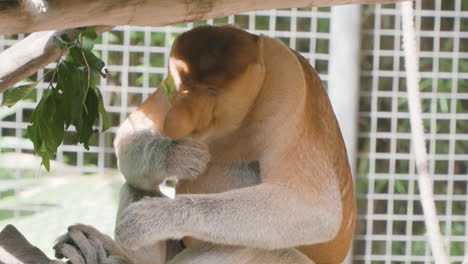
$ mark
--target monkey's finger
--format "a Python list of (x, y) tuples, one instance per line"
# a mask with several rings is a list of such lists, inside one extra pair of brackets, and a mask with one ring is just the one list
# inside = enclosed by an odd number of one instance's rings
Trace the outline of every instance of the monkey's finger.
[(101, 263), (104, 264), (133, 264), (129, 262), (122, 258), (118, 256), (111, 256), (105, 260), (105, 261)]
[(75, 229), (79, 230), (84, 234), (87, 236), (91, 235), (102, 234), (97, 229), (91, 226), (82, 224), (75, 224), (77, 225), (70, 226), (69, 230), (70, 229)]
[(105, 248), (107, 244), (114, 244), (113, 239), (107, 235), (102, 233), (93, 227), (91, 226), (80, 224), (79, 224), (72, 227), (73, 229), (77, 229), (81, 231), (89, 240), (90, 237), (94, 237), (101, 241)]
[(55, 249), (62, 257), (67, 258), (68, 258), (70, 263), (75, 264), (86, 264), (84, 257), (81, 254), (74, 246), (67, 244), (62, 244)]
[(98, 261), (100, 264), (105, 262), (109, 255), (109, 252), (106, 252), (106, 251), (103, 245), (102, 241), (95, 236), (89, 236), (88, 238), (90, 243), (91, 243), (95, 250), (97, 255)]
[(55, 257), (59, 259), (64, 258), (64, 257), (60, 250), (64, 244), (71, 244), (71, 240), (67, 233), (57, 238), (57, 239), (53, 248), (55, 252)]
[(95, 249), (91, 244), (83, 233), (79, 230), (75, 228), (71, 227), (70, 226), (68, 234), (73, 241), (74, 243), (82, 253), (84, 256), (87, 264), (98, 264), (96, 251)]

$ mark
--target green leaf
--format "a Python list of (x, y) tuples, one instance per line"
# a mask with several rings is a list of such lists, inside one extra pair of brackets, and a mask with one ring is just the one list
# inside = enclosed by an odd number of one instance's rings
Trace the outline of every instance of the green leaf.
[(46, 106), (44, 110), (47, 113), (49, 113), (48, 117), (43, 117), (47, 124), (50, 130), (51, 137), (50, 138), (51, 152), (55, 154), (59, 145), (62, 143), (64, 136), (64, 123), (63, 106), (61, 101), (62, 97), (57, 93), (53, 93), (46, 102)]
[(62, 111), (61, 111), (59, 102), (60, 98), (59, 94), (49, 90), (42, 96), (41, 100), (31, 116), (31, 120), (32, 124), (27, 128), (27, 136), (30, 138), (34, 145), (34, 150), (42, 159), (42, 163), (48, 171), (50, 168), (50, 160), (57, 151), (58, 146), (62, 143), (64, 134), (64, 124)]
[(107, 70), (102, 71), (105, 66), (105, 64), (101, 59), (96, 56), (90, 51), (85, 49), (81, 50), (80, 48), (76, 47), (70, 49), (70, 54), (73, 59), (73, 61), (83, 66), (88, 67), (88, 65), (91, 69), (105, 78), (107, 75)]
[(103, 101), (103, 97), (99, 89), (95, 89), (96, 94), (98, 98), (98, 106), (99, 112), (101, 116), (103, 124), (102, 126), (102, 130), (101, 131), (103, 132), (109, 129), (110, 127), (110, 122), (108, 114), (106, 110), (105, 109)]
[(84, 36), (82, 37), (86, 37), (92, 40), (96, 40), (98, 36), (96, 31), (94, 27), (85, 27), (80, 29), (81, 33)]
[(67, 127), (71, 124), (76, 126), (80, 124), (82, 116), (83, 107), (88, 89), (88, 78), (87, 69), (83, 67), (78, 67), (72, 62), (63, 61), (59, 65), (59, 74), (60, 78), (56, 87), (61, 90), (63, 94), (63, 109), (65, 117), (65, 123)]
[[(35, 150), (40, 149), (40, 133), (38, 129), (38, 126), (33, 125), (29, 125), (27, 128), (26, 134), (29, 139), (33, 142), (34, 148)], [(37, 154), (37, 151), (36, 152)]]
[(16, 104), (18, 102), (25, 97), (37, 86), (38, 82), (39, 81), (37, 81), (33, 83), (12, 88), (4, 92), (3, 99), (1, 106), (8, 106), (9, 108)]
[(174, 93), (175, 89), (175, 85), (172, 76), (169, 75), (166, 79), (162, 82), (161, 87), (166, 94), (166, 95), (170, 96)]
[(85, 50), (90, 51), (94, 48), (95, 43), (94, 40), (84, 37), (83, 37), (81, 42), (82, 46)]
[(82, 38), (82, 44), (83, 48), (89, 51), (92, 50), (95, 44), (96, 40), (98, 36), (94, 28), (92, 27), (85, 27), (85, 28), (81, 30)]
[(87, 65), (84, 59), (83, 54), (81, 51), (82, 50), (78, 47), (71, 47), (69, 53), (74, 62), (82, 66), (86, 66)]
[[(35, 152), (42, 158), (42, 163), (46, 169), (50, 171), (50, 160), (57, 154), (57, 149), (63, 141), (65, 129), (72, 125), (76, 128), (75, 141), (84, 144), (85, 148), (89, 150), (89, 142), (91, 137), (99, 131), (93, 127), (101, 115), (103, 124), (101, 129), (105, 132), (110, 126), (110, 121), (104, 106), (101, 92), (96, 87), (96, 78), (100, 75), (106, 77), (105, 63), (93, 53), (92, 49), (97, 40), (97, 34), (94, 28), (90, 27), (78, 28), (77, 40), (71, 41), (68, 35), (54, 36), (53, 41), (62, 50), (69, 48), (69, 56), (64, 60), (59, 60), (56, 67), (56, 84), (51, 83), (51, 88), (44, 93), (36, 108), (31, 115), (31, 124), (27, 128), (27, 135), (33, 143)], [(18, 92), (27, 93), (23, 90), (34, 88), (32, 87), (18, 87), (17, 95), (21, 100), (25, 95)]]
[(98, 73), (103, 77), (105, 78), (107, 75), (107, 70), (103, 71), (105, 64), (101, 59), (94, 55), (91, 51), (87, 50), (84, 50), (85, 56), (90, 67), (90, 68)]
[(76, 46), (76, 41), (72, 41), (67, 34), (63, 34), (61, 35), (55, 35), (53, 36), (53, 40), (57, 47), (58, 47), (62, 50), (64, 50), (71, 47)]
[(53, 35), (53, 40), (55, 44), (58, 48), (62, 50), (66, 50), (68, 47), (68, 43), (62, 38), (58, 36)]
[(89, 140), (92, 135), (99, 131), (93, 129), (93, 125), (99, 117), (98, 106), (98, 99), (95, 93), (93, 88), (87, 95), (85, 104), (87, 111), (83, 111), (82, 121), (78, 127), (77, 125), (77, 133), (76, 138), (79, 143), (83, 143), (86, 149), (89, 149)]

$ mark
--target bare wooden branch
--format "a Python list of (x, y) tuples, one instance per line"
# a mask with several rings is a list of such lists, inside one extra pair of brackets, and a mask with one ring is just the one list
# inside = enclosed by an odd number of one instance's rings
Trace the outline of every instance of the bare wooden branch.
[[(98, 0), (94, 1), (84, 0), (41, 0), (42, 4), (36, 13), (31, 10), (30, 5), (13, 4), (6, 2), (0, 2), (0, 34), (10, 34), (62, 29), (96, 25), (107, 25), (111, 26), (122, 25), (161, 26), (226, 16), (251, 11), (278, 8), (303, 7), (314, 7), (353, 4), (371, 4), (399, 2), (404, 0), (283, 0), (262, 0), (258, 1), (246, 0)], [(27, 2), (32, 0), (21, 0)]]
[[(73, 30), (60, 30), (58, 31), (47, 31), (34, 33), (23, 39), (1, 53), (0, 54), (0, 82), (0, 93), (1, 93), (18, 82), (28, 77), (40, 69), (59, 58), (61, 54), (66, 54), (68, 51), (62, 51), (57, 47), (53, 41), (53, 36), (67, 34), (72, 39), (74, 39), (74, 35)], [(104, 27), (100, 26), (95, 28), (97, 32), (102, 32), (110, 30), (112, 27)]]
[(16, 263), (33, 264), (37, 263), (52, 264), (64, 264), (64, 262), (56, 260), (52, 260), (47, 257), (40, 249), (30, 244), (24, 236), (12, 225), (7, 225), (0, 233), (0, 263)]
[[(282, 0), (263, 0), (259, 1), (241, 0), (105, 0), (90, 1), (86, 0), (76, 0), (72, 1), (64, 0), (11, 0), (0, 2), (0, 34), (9, 34), (50, 30), (57, 30), (95, 25), (108, 25), (107, 30), (116, 25), (127, 25), (160, 26), (225, 16), (255, 10), (278, 8), (299, 7), (312, 7), (351, 4), (399, 2), (403, 0), (296, 0), (292, 1)], [(59, 58), (61, 52), (53, 42), (53, 34), (71, 34), (69, 30), (34, 33), (3, 52), (0, 55), (0, 93)]]
[(34, 33), (29, 36), (1, 53), (0, 54), (0, 61), (2, 61), (0, 68), (0, 92), (2, 92), (16, 83), (31, 75), (51, 62), (58, 59), (62, 51), (53, 43), (52, 38), (54, 31), (44, 32)]

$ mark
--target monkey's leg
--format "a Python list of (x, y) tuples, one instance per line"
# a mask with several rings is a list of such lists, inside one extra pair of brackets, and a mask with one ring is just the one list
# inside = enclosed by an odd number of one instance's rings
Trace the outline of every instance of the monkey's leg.
[(175, 200), (156, 198), (145, 198), (131, 206), (122, 213), (122, 218), (116, 228), (116, 235), (125, 246), (132, 247), (151, 244), (161, 240), (174, 239), (180, 239), (186, 236), (216, 244), (224, 244), (269, 249), (277, 249), (292, 248), (302, 245), (308, 245), (328, 241), (334, 238), (338, 231), (342, 220), (342, 211), (339, 191), (332, 186), (323, 186), (312, 193), (303, 191), (298, 187), (294, 188), (281, 184), (264, 184), (248, 187), (217, 194), (189, 195), (180, 195)]
[(167, 264), (315, 264), (299, 251), (295, 249), (267, 250), (241, 247), (214, 245), (210, 245), (200, 248), (186, 249)]
[[(161, 264), (166, 262), (166, 260), (171, 258), (183, 249), (178, 241), (159, 241), (155, 243), (134, 248), (135, 247), (123, 247), (124, 249), (133, 261), (138, 264)], [(157, 193), (142, 192), (132, 187), (125, 183), (122, 187), (120, 193), (119, 206), (117, 216), (117, 226), (123, 217), (122, 213), (128, 206), (140, 200), (146, 196), (154, 197)], [(120, 243), (116, 236), (117, 245)]]

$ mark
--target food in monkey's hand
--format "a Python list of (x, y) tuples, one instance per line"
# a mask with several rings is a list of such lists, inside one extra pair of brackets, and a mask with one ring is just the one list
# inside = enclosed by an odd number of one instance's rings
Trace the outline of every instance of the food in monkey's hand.
[(179, 180), (178, 179), (176, 176), (173, 176), (165, 178), (161, 184), (159, 184), (159, 190), (162, 196), (164, 196), (171, 199), (175, 199), (176, 193), (176, 186)]

